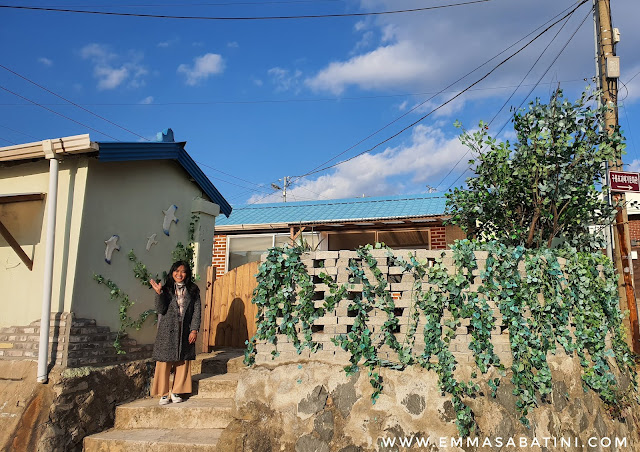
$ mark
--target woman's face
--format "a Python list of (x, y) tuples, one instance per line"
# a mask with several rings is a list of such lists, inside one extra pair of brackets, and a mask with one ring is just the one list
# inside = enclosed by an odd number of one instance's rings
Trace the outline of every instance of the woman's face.
[(180, 283), (184, 283), (187, 275), (186, 269), (185, 269), (184, 265), (180, 265), (177, 269), (174, 270), (172, 275), (175, 282)]

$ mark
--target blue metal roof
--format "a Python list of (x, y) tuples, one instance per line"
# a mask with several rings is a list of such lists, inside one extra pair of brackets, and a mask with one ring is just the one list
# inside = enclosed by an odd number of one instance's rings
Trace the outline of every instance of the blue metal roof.
[(232, 216), (215, 221), (217, 226), (275, 224), (334, 223), (351, 221), (386, 220), (444, 215), (445, 211), (446, 198), (440, 194), (417, 194), (385, 197), (357, 198), (329, 200), (248, 205), (235, 207)]
[(175, 160), (180, 164), (195, 181), (202, 190), (213, 202), (219, 205), (222, 213), (229, 217), (232, 210), (231, 206), (202, 171), (189, 155), (184, 148), (186, 142), (99, 142), (99, 160), (104, 161), (131, 161), (154, 160)]

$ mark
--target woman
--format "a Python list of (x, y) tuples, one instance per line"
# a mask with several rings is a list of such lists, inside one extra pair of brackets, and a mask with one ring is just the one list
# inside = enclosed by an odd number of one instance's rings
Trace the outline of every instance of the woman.
[[(159, 405), (165, 405), (171, 402), (178, 403), (184, 401), (179, 394), (188, 394), (192, 392), (191, 370), (190, 361), (195, 359), (195, 344), (200, 325), (201, 307), (199, 288), (193, 283), (190, 266), (185, 261), (177, 261), (172, 266), (166, 278), (166, 282), (164, 286), (152, 279), (149, 282), (156, 293), (155, 306), (158, 313), (162, 315), (160, 319), (152, 357), (156, 360), (156, 366), (153, 384), (151, 391), (152, 396), (160, 395)], [(175, 371), (173, 384), (170, 388), (169, 379), (171, 371)]]

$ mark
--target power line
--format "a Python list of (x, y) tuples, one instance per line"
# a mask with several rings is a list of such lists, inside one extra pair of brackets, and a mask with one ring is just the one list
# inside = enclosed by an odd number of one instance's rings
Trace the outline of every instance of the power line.
[(437, 96), (445, 92), (462, 80), (495, 59), (502, 54), (524, 40), (549, 23), (572, 8), (568, 7), (532, 31), (491, 58), (465, 74), (427, 99), (418, 104), (406, 112), (362, 139), (348, 148), (322, 163), (303, 175), (296, 177), (294, 181), (323, 170), (323, 166), (348, 152), (392, 125), (401, 119), (405, 117), (423, 105)]
[[(240, 104), (258, 104), (281, 103), (300, 103), (327, 102), (357, 100), (377, 99), (440, 94), (451, 92), (458, 92), (455, 90), (445, 90), (435, 92), (427, 92), (405, 93), (380, 95), (334, 97), (319, 98), (313, 99), (309, 98), (301, 99), (265, 99), (241, 101), (240, 100), (218, 101), (182, 102), (154, 102), (149, 104), (133, 103), (86, 103), (80, 104), (86, 106), (138, 106), (142, 107), (167, 106), (186, 106)], [(505, 85), (501, 86), (495, 86), (474, 88), (468, 91), (485, 91), (509, 89), (516, 87), (518, 85)], [(0, 106), (24, 106), (27, 104), (21, 103), (0, 103)], [(585, 79), (579, 79), (563, 80), (562, 83), (568, 83), (581, 82)], [(43, 103), (43, 105), (53, 106), (66, 105), (62, 103)], [(521, 86), (533, 86), (533, 84), (522, 84)]]
[(277, 20), (300, 19), (332, 18), (347, 17), (352, 17), (375, 16), (417, 12), (482, 3), (488, 2), (493, 0), (471, 0), (471, 1), (426, 7), (401, 10), (395, 10), (376, 12), (306, 15), (280, 16), (258, 16), (236, 17), (194, 16), (163, 15), (157, 14), (146, 14), (103, 11), (37, 7), (33, 6), (0, 5), (0, 8), (39, 11), (72, 13), (129, 17), (171, 19), (192, 20), (242, 21), (259, 20)]
[[(591, 9), (572, 34), (556, 56), (538, 80), (538, 83), (535, 84), (538, 85), (542, 79), (548, 72), (558, 59), (583, 25), (588, 17), (592, 14), (592, 9)], [(535, 88), (535, 85), (527, 94), (520, 103), (516, 110), (519, 110), (532, 93)], [(472, 168), (470, 167), (466, 168), (447, 189), (447, 191), (469, 170)], [(496, 135), (496, 137), (501, 133), (508, 123), (509, 123), (510, 119), (508, 119), (503, 125), (500, 129)], [(462, 159), (457, 162), (459, 163)]]
[[(123, 5), (119, 4), (99, 5), (62, 5), (58, 4), (52, 6), (57, 8), (64, 7), (91, 7), (95, 8), (110, 7), (124, 7), (128, 8), (133, 7), (174, 7), (197, 6), (214, 6), (261, 5), (284, 4), (306, 4), (322, 2), (344, 2), (344, 0), (285, 0), (281, 1), (248, 2), (229, 2), (207, 3), (190, 3), (168, 4), (127, 4)], [(52, 5), (39, 5), (42, 7), (49, 7)]]
[[(488, 124), (489, 128), (497, 117), (513, 97), (526, 79), (553, 43), (569, 21), (572, 16), (568, 16), (564, 23), (545, 47), (538, 57), (531, 66), (520, 82), (492, 118)], [(451, 174), (460, 163), (470, 152), (470, 147), (450, 169), (448, 172), (436, 186), (436, 187), (440, 187), (442, 184)], [(532, 86), (534, 90), (540, 81), (540, 78), (537, 83)], [(496, 136), (501, 132), (508, 122), (503, 127)], [(459, 175), (454, 184), (461, 177)], [(465, 169), (462, 174), (466, 173)], [(450, 186), (447, 191), (452, 187)]]
[(442, 108), (456, 99), (473, 87), (481, 82), (503, 65), (526, 48), (549, 30), (575, 12), (581, 6), (590, 0), (582, 0), (572, 11), (550, 25), (519, 49), (508, 57), (503, 60), (487, 73), (483, 76), (449, 99), (433, 109), (429, 112), (394, 134), (373, 146), (349, 158), (342, 161), (315, 171), (309, 172), (302, 177), (329, 169), (345, 163), (371, 151), (383, 144), (393, 139), (422, 121), (435, 112)]
[[(220, 170), (208, 165), (198, 161), (195, 162), (199, 165), (205, 167), (209, 169), (223, 174), (238, 180), (242, 181), (260, 188), (264, 188), (262, 184), (257, 184), (254, 182), (243, 179), (228, 173)], [(230, 184), (253, 191), (258, 191), (262, 193), (266, 193), (266, 190), (258, 190), (244, 186), (234, 183), (226, 181), (217, 177), (215, 178), (219, 180)]]
[(2, 140), (11, 144), (12, 145), (16, 145), (18, 144), (14, 142), (9, 140), (2, 137), (0, 137), (0, 140)]
[(37, 140), (38, 138), (36, 137), (20, 131), (0, 124), (0, 127), (11, 131)]
[(147, 141), (151, 141), (149, 139), (130, 130), (104, 117), (99, 115), (76, 103), (58, 94), (39, 84), (28, 78), (1, 64), (0, 63), (0, 67), (22, 79), (34, 85), (80, 109), (121, 129)]
[(84, 127), (99, 133), (112, 139), (116, 141), (120, 141), (120, 140), (96, 129), (73, 119), (62, 114), (54, 110), (48, 108), (19, 94), (12, 91), (0, 85), (0, 89), (1, 89), (10, 93), (29, 102), (42, 108), (48, 111), (64, 118)]

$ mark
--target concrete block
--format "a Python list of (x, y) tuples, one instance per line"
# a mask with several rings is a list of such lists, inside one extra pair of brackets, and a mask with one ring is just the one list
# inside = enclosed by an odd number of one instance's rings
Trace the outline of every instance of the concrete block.
[(347, 334), (347, 325), (345, 324), (337, 324), (335, 328), (335, 333), (336, 335), (343, 334)]
[(316, 260), (321, 259), (337, 259), (339, 255), (339, 251), (316, 251), (315, 254), (311, 254), (311, 258)]

